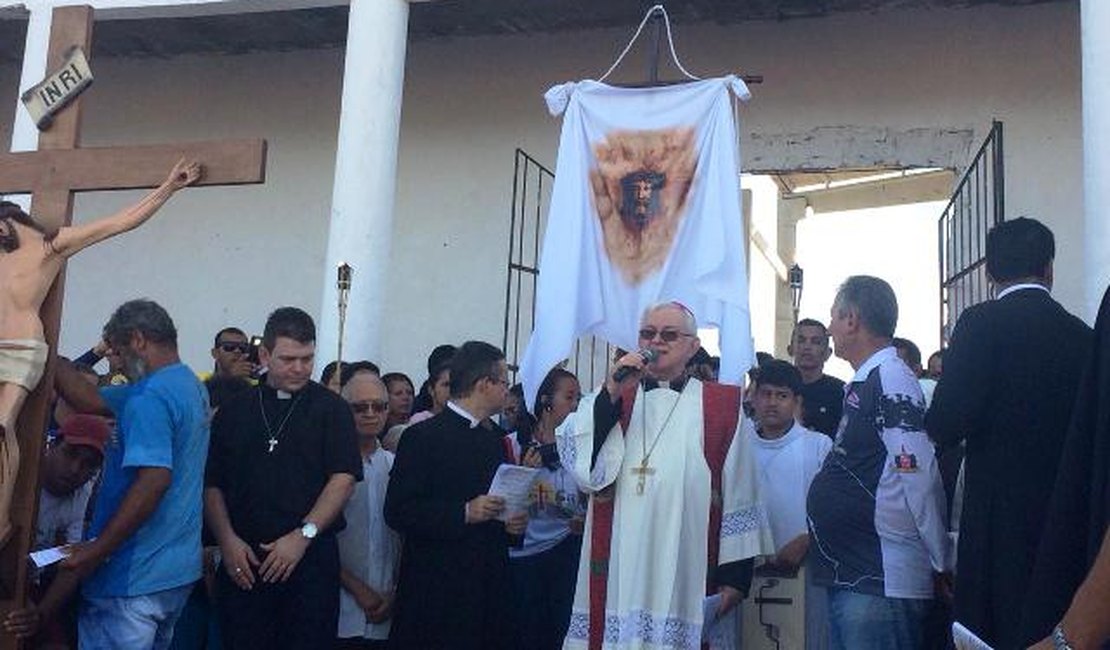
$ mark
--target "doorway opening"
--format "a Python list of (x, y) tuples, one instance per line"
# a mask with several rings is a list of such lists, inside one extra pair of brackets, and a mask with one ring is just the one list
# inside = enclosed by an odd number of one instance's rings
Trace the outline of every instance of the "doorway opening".
[[(750, 235), (749, 274), (753, 335), (757, 349), (788, 360), (787, 347), (794, 323), (794, 304), (788, 281), (789, 268), (796, 263), (804, 272), (797, 318), (811, 318), (827, 323), (838, 286), (849, 276), (862, 274), (880, 277), (891, 284), (899, 301), (898, 335), (915, 343), (925, 358), (940, 347), (937, 323), (940, 318), (937, 217), (943, 211), (956, 179), (953, 170), (934, 168), (909, 168), (901, 169), (837, 170), (746, 175), (742, 177)], [(853, 373), (847, 363), (834, 356), (826, 366), (826, 373), (848, 380)]]

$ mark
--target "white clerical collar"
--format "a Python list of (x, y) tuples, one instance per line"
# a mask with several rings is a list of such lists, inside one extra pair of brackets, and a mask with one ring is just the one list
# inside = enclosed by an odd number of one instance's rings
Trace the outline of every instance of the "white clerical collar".
[(447, 407), (469, 421), (470, 428), (475, 428), (479, 426), (480, 420), (476, 418), (470, 413), (453, 401), (449, 400), (447, 403)]
[(885, 361), (893, 357), (897, 357), (897, 350), (892, 346), (887, 346), (873, 353), (858, 369), (852, 379), (852, 383), (857, 383), (865, 381), (867, 377), (873, 369)]
[(1022, 283), (1013, 285), (1001, 291), (995, 296), (995, 300), (999, 300), (1012, 293), (1022, 290), (1035, 289), (1050, 293), (1049, 289), (1043, 285), (1035, 283)]

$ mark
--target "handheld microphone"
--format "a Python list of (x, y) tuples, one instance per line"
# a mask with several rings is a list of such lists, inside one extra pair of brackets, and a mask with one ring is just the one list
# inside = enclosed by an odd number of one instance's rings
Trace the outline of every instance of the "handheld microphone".
[[(630, 375), (641, 371), (631, 366), (622, 366), (615, 371), (612, 377), (615, 382), (620, 383)], [(637, 352), (644, 361), (645, 365), (650, 364), (658, 358), (659, 354), (656, 350), (649, 348), (643, 348)]]

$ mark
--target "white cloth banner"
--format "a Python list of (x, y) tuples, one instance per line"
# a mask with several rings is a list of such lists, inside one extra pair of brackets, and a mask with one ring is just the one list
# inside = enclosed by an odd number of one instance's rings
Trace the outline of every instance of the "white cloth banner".
[(734, 75), (664, 87), (637, 89), (616, 87), (590, 80), (553, 87), (544, 95), (553, 116), (565, 112), (536, 295), (535, 327), (521, 364), (521, 377), (529, 404), (547, 372), (567, 356), (577, 338), (590, 334), (629, 350), (636, 349), (639, 320), (644, 308), (663, 300), (678, 300), (691, 309), (701, 326), (716, 325), (721, 333), (721, 382), (739, 384), (753, 359), (739, 182), (740, 160), (730, 93), (745, 101), (751, 96), (745, 84)]

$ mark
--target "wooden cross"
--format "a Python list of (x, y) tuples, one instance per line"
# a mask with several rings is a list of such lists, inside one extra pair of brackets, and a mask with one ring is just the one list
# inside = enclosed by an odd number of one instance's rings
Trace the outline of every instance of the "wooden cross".
[[(257, 139), (146, 146), (80, 148), (81, 97), (57, 114), (51, 127), (39, 136), (39, 151), (0, 155), (0, 194), (27, 193), (32, 195), (30, 214), (49, 228), (71, 224), (74, 192), (157, 188), (175, 162), (186, 156), (203, 164), (205, 173), (198, 185), (226, 185), (262, 183), (265, 175), (266, 141)], [(23, 406), (17, 427), (21, 461), (12, 508), (13, 536), (0, 554), (0, 621), (10, 609), (23, 606), (26, 596), (27, 558), (34, 535), (39, 491), (39, 462), (48, 418), (49, 390), (53, 380), (53, 356), (38, 387)], [(75, 44), (90, 53), (94, 10), (88, 6), (72, 6), (54, 9), (47, 64), (48, 71), (59, 67), (67, 50)], [(55, 351), (58, 338), (63, 300), (64, 273), (63, 269), (39, 311), (48, 345)], [(0, 630), (0, 649), (17, 648), (16, 640)]]

